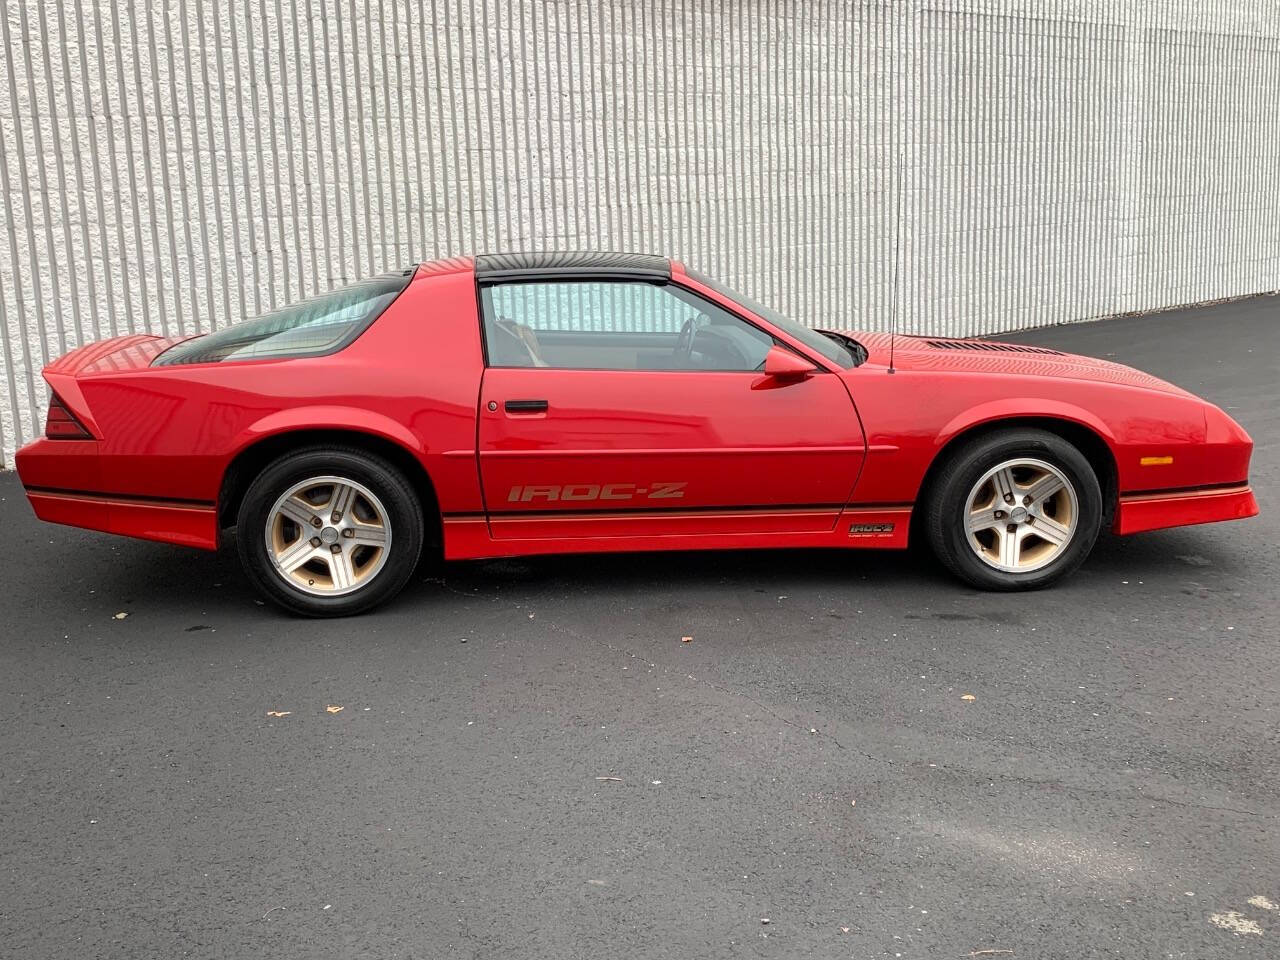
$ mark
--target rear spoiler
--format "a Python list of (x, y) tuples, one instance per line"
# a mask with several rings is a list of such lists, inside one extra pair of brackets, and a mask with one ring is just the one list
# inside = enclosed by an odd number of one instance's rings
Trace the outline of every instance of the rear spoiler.
[(93, 437), (101, 439), (102, 435), (85, 400), (79, 381), (82, 377), (144, 369), (163, 351), (189, 337), (166, 338), (145, 334), (135, 334), (109, 338), (84, 345), (51, 362), (41, 373), (60, 403)]
[(96, 373), (120, 372), (147, 367), (163, 351), (189, 337), (166, 338), (153, 335), (137, 334), (114, 337), (87, 344), (70, 352), (49, 364), (45, 369), (45, 373), (78, 375)]

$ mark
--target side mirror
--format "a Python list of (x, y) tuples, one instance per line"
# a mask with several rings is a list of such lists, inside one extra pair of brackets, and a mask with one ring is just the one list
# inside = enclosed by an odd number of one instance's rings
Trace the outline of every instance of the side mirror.
[(787, 350), (775, 345), (769, 349), (764, 362), (763, 371), (766, 376), (770, 376), (783, 381), (796, 381), (804, 379), (817, 371), (816, 366), (809, 361)]

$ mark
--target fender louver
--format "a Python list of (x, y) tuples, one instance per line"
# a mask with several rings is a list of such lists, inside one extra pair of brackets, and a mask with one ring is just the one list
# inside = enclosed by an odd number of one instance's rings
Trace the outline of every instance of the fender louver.
[(1012, 352), (1059, 356), (1066, 356), (1063, 352), (1048, 348), (1043, 348), (974, 340), (925, 340), (929, 346), (940, 349), (959, 350), (971, 350), (993, 352)]

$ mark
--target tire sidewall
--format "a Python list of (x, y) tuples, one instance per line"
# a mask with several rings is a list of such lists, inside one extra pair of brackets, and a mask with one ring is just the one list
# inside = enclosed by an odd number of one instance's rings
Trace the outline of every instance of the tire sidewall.
[[(357, 451), (309, 449), (288, 454), (268, 465), (250, 485), (241, 503), (237, 521), (237, 548), (247, 575), (265, 596), (291, 611), (307, 616), (330, 617), (354, 614), (388, 600), (402, 588), (414, 571), (422, 548), (424, 529), (421, 505), (405, 478), (391, 465), (373, 455)], [(333, 597), (314, 596), (291, 586), (279, 575), (268, 553), (264, 535), (272, 508), (281, 494), (296, 484), (316, 476), (334, 476), (359, 482), (373, 492), (386, 510), (393, 534), (387, 561), (367, 585), (351, 593)]]
[[(963, 451), (938, 487), (932, 508), (935, 544), (943, 558), (953, 570), (971, 583), (989, 589), (1005, 590), (1032, 589), (1050, 584), (1076, 569), (1089, 554), (1099, 535), (1103, 510), (1102, 492), (1097, 477), (1089, 462), (1079, 450), (1063, 439), (1047, 432), (1026, 430), (993, 436)], [(1037, 459), (1050, 463), (1067, 477), (1075, 491), (1078, 514), (1075, 532), (1067, 548), (1044, 567), (1024, 573), (1012, 573), (995, 569), (982, 561), (969, 544), (966, 518), (968, 498), (974, 486), (987, 471), (1004, 461), (1019, 458)]]

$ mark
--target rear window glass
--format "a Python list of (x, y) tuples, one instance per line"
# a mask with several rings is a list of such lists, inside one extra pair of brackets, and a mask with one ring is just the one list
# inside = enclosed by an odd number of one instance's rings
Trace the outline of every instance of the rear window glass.
[(410, 269), (399, 273), (384, 275), (343, 287), (272, 311), (263, 315), (178, 344), (158, 356), (151, 365), (172, 365), (317, 355), (335, 351), (351, 342), (381, 314), (408, 284), (414, 271)]

